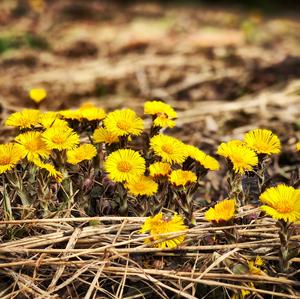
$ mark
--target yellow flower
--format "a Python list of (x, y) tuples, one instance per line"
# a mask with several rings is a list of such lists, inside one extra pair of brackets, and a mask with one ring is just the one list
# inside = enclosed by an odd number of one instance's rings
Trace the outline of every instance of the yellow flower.
[(168, 118), (168, 116), (164, 114), (158, 116), (154, 119), (153, 124), (155, 127), (168, 128), (173, 128), (176, 124), (174, 120)]
[(109, 131), (118, 136), (133, 135), (140, 135), (142, 132), (144, 128), (143, 120), (141, 118), (137, 117), (136, 113), (132, 110), (130, 109), (125, 109), (123, 110), (116, 110), (112, 112), (110, 112), (104, 120), (104, 124), (108, 131)]
[(255, 151), (259, 154), (268, 154), (268, 155), (280, 153), (281, 147), (280, 141), (277, 135), (273, 134), (270, 130), (262, 129), (254, 129), (256, 130), (249, 131), (244, 137), (245, 142), (247, 145), (249, 147)]
[(22, 129), (26, 128), (30, 128), (37, 125), (39, 120), (40, 112), (39, 110), (31, 109), (24, 109), (23, 111), (12, 113), (7, 119), (5, 123), (8, 126), (18, 127)]
[(136, 151), (129, 149), (121, 149), (112, 153), (108, 156), (104, 166), (107, 172), (110, 179), (116, 182), (121, 182), (125, 181), (128, 182), (137, 181), (141, 175), (143, 175), (145, 171), (145, 161), (143, 157)]
[(9, 144), (0, 144), (0, 174), (4, 173), (12, 169), (24, 156), (24, 155), (21, 148), (17, 144), (11, 143), (7, 143)]
[(65, 127), (52, 127), (47, 129), (43, 134), (42, 132), (42, 137), (46, 144), (49, 149), (56, 149), (60, 151), (65, 150), (70, 150), (76, 147), (79, 143), (79, 137), (71, 128)]
[(188, 184), (193, 183), (197, 181), (197, 177), (196, 176), (193, 172), (189, 171), (185, 171), (180, 169), (178, 170), (173, 170), (170, 175), (169, 180), (173, 185), (178, 186), (185, 186)]
[(186, 145), (186, 151), (189, 157), (198, 162), (206, 169), (213, 170), (218, 170), (220, 167), (220, 165), (218, 161), (214, 158), (209, 155), (206, 154), (202, 151), (196, 147), (191, 145)]
[(57, 112), (49, 111), (48, 112), (42, 113), (40, 115), (39, 119), (39, 123), (42, 127), (46, 129), (52, 127), (68, 127), (68, 123), (65, 120), (59, 119), (59, 115)]
[(215, 205), (214, 208), (210, 208), (205, 214), (205, 219), (208, 221), (219, 223), (221, 222), (225, 222), (230, 220), (234, 217), (235, 211), (235, 200), (233, 199), (228, 199), (220, 202)]
[[(181, 215), (176, 214), (175, 213), (173, 217), (169, 216), (165, 216), (161, 213), (160, 213), (152, 217), (148, 217), (145, 221), (141, 228), (140, 232), (144, 234), (147, 233), (151, 236), (145, 240), (146, 245), (155, 241), (162, 241), (153, 246), (160, 248), (174, 248), (183, 243), (186, 235), (184, 233), (187, 229), (187, 225), (184, 225), (184, 221)], [(171, 238), (171, 234), (164, 236), (160, 236), (160, 234), (173, 233), (171, 232), (175, 233), (179, 232), (183, 232), (183, 234), (175, 237)]]
[(97, 153), (96, 149), (93, 145), (89, 144), (85, 144), (81, 145), (77, 148), (72, 149), (67, 151), (67, 162), (74, 165), (79, 163), (85, 160), (90, 160), (94, 157), (95, 157)]
[(258, 163), (258, 158), (255, 152), (251, 149), (246, 147), (246, 146), (234, 144), (235, 143), (222, 143), (219, 147), (217, 153), (227, 158), (232, 162), (233, 166), (233, 170), (237, 173), (241, 173), (242, 174), (246, 172), (244, 171), (249, 171), (253, 170), (253, 166), (256, 166)]
[(61, 115), (64, 119), (71, 120), (77, 120), (79, 121), (83, 118), (82, 111), (83, 110), (77, 109), (73, 110), (65, 110), (59, 111), (59, 115)]
[(128, 192), (135, 196), (142, 195), (151, 196), (158, 191), (158, 184), (150, 178), (143, 175), (144, 176), (139, 177), (137, 181), (127, 183), (126, 182), (125, 187), (130, 191)]
[(29, 91), (29, 96), (34, 102), (38, 103), (45, 99), (47, 95), (47, 93), (45, 89), (41, 88), (34, 88)]
[(93, 139), (95, 143), (105, 143), (110, 144), (119, 142), (119, 137), (115, 134), (109, 131), (105, 128), (101, 128), (103, 127), (96, 129), (93, 134)]
[(97, 120), (101, 120), (104, 119), (106, 115), (105, 111), (101, 108), (93, 107), (87, 107), (89, 108), (83, 107), (85, 108), (80, 108), (82, 116), (82, 118), (86, 119), (89, 121)]
[(300, 150), (300, 143), (299, 141), (296, 145), (296, 148), (299, 152)]
[(161, 162), (156, 162), (152, 164), (149, 167), (150, 176), (154, 177), (163, 176), (168, 176), (171, 171), (171, 167), (169, 163)]
[(184, 144), (180, 141), (177, 139), (173, 137), (161, 134), (151, 137), (150, 144), (151, 149), (155, 152), (155, 154), (161, 157), (163, 161), (171, 163), (183, 163), (186, 157), (186, 154), (184, 150)]
[(254, 262), (253, 260), (247, 262), (248, 264), (249, 273), (253, 275), (265, 275), (265, 272), (259, 268), (264, 265), (264, 263), (261, 257), (257, 256)]
[(169, 105), (163, 102), (159, 101), (146, 101), (144, 105), (144, 114), (155, 115), (160, 115), (164, 114), (170, 118), (170, 119), (178, 117), (177, 116), (177, 114), (175, 110)]
[(63, 179), (63, 175), (60, 171), (56, 170), (54, 166), (53, 165), (48, 163), (44, 163), (38, 159), (36, 159), (32, 161), (35, 165), (42, 169), (46, 170), (47, 171), (49, 176), (54, 178), (57, 182), (61, 182)]
[(275, 219), (282, 219), (285, 221), (294, 222), (300, 220), (300, 190), (294, 189), (293, 187), (282, 184), (278, 185), (279, 186), (269, 188), (261, 194), (259, 198), (261, 202), (267, 204), (261, 206), (261, 210)]
[(49, 157), (50, 153), (50, 150), (48, 149), (46, 144), (42, 138), (42, 134), (40, 132), (34, 131), (30, 131), (22, 134), (19, 134), (15, 139), (19, 144), (22, 151), (25, 157), (30, 161), (40, 158), (45, 158)]

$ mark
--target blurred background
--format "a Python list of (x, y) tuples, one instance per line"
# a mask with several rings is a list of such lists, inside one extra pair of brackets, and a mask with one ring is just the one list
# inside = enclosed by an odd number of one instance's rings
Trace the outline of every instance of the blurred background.
[(265, 127), (273, 129), (280, 135), (287, 146), (292, 146), (299, 137), (300, 85), (300, 3), (295, 1), (131, 1), (69, 0), (1, 0), (0, 5), (0, 90), (1, 120), (5, 119), (9, 112), (33, 105), (28, 96), (30, 88), (44, 87), (49, 95), (40, 108), (54, 110), (78, 106), (85, 101), (93, 101), (104, 108), (111, 109), (127, 106), (142, 112), (143, 102), (150, 99), (161, 99), (173, 105), (179, 112), (178, 128), (172, 130), (194, 145), (200, 143), (210, 151), (214, 151), (216, 142), (239, 136), (253, 127)]

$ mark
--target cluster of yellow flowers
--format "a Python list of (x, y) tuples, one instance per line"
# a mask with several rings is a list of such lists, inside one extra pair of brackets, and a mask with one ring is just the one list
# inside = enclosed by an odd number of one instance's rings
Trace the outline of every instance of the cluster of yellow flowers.
[[(192, 203), (190, 199), (202, 176), (210, 170), (218, 170), (220, 166), (217, 160), (194, 146), (185, 144), (179, 139), (163, 134), (161, 129), (175, 127), (176, 112), (171, 106), (160, 101), (149, 101), (144, 104), (144, 114), (152, 116), (152, 125), (149, 131), (145, 130), (143, 119), (130, 109), (116, 110), (108, 113), (89, 102), (74, 110), (52, 111), (43, 112), (36, 109), (27, 109), (11, 114), (6, 121), (6, 125), (16, 127), (20, 132), (12, 142), (0, 145), (0, 175), (8, 173), (23, 162), (34, 169), (37, 173), (41, 172), (50, 180), (54, 180), (58, 183), (71, 178), (72, 167), (87, 161), (89, 172), (93, 167), (99, 170), (98, 177), (93, 177), (101, 185), (105, 185), (105, 176), (117, 187), (113, 190), (120, 195), (121, 201), (129, 198), (150, 199), (161, 193), (170, 197), (167, 201), (181, 201), (180, 208), (175, 204), (175, 211), (192, 214)], [(243, 174), (256, 169), (263, 157), (279, 153), (281, 148), (279, 138), (269, 130), (257, 129), (246, 133), (243, 140), (232, 140), (219, 146), (217, 153), (227, 159), (233, 173)], [(259, 198), (264, 205), (260, 209), (277, 220), (296, 221), (300, 219), (300, 203), (299, 190), (283, 185), (267, 189)], [(176, 247), (186, 239), (183, 233), (173, 239), (167, 236), (159, 237), (159, 234), (185, 231), (188, 227), (180, 214), (165, 216), (159, 211), (165, 207), (163, 203), (155, 216), (148, 218), (142, 228), (141, 233), (149, 232), (151, 236), (146, 242), (155, 241), (155, 247)], [(233, 220), (236, 209), (236, 198), (231, 198), (218, 203), (204, 214), (206, 219), (217, 224)], [(42, 88), (30, 91), (30, 96), (37, 104), (47, 96)], [(87, 139), (91, 142), (81, 142)]]
[(279, 138), (269, 130), (265, 129), (257, 129), (250, 131), (244, 135), (244, 140), (233, 140), (226, 143), (222, 143), (218, 148), (217, 153), (225, 158), (231, 162), (234, 172), (242, 174), (248, 171), (252, 171), (254, 167), (258, 165), (260, 155), (269, 155), (276, 154), (280, 153), (281, 148), (281, 144)]

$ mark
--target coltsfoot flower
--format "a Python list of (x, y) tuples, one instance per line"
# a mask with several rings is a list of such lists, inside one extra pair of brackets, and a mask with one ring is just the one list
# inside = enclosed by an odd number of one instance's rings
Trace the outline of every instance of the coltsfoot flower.
[(71, 164), (75, 165), (85, 160), (90, 160), (94, 157), (96, 156), (97, 152), (96, 148), (93, 145), (89, 144), (85, 144), (81, 145), (77, 148), (72, 149), (67, 151), (67, 162)]
[(197, 181), (197, 176), (191, 171), (185, 171), (180, 169), (178, 170), (173, 170), (170, 175), (169, 177), (169, 181), (174, 185), (179, 187), (180, 186), (184, 187), (189, 184), (193, 183)]
[(45, 99), (47, 95), (47, 93), (45, 89), (41, 88), (34, 88), (29, 91), (29, 96), (34, 102), (39, 103)]
[(188, 156), (197, 162), (199, 162), (205, 169), (212, 170), (218, 170), (220, 167), (220, 165), (218, 161), (214, 158), (209, 155), (206, 154), (202, 151), (196, 147), (191, 145), (186, 145), (186, 151), (188, 154)]
[(52, 164), (48, 163), (44, 163), (40, 160), (38, 159), (36, 159), (32, 161), (36, 166), (47, 171), (49, 177), (53, 177), (57, 182), (61, 182), (63, 179), (63, 175), (60, 171), (56, 170), (54, 166)]
[(156, 162), (150, 165), (149, 164), (149, 168), (150, 176), (155, 177), (168, 176), (171, 171), (171, 166), (169, 163), (163, 162)]
[(149, 177), (144, 176), (140, 176), (136, 181), (128, 183), (125, 184), (125, 186), (131, 194), (136, 196), (141, 195), (151, 196), (156, 193), (158, 189), (158, 185), (154, 180)]
[(108, 173), (110, 179), (116, 182), (132, 182), (136, 181), (144, 174), (145, 170), (145, 159), (136, 151), (129, 149), (121, 149), (111, 153), (107, 158), (104, 165), (105, 169)]
[(233, 199), (228, 199), (222, 201), (218, 203), (212, 208), (209, 209), (205, 214), (205, 218), (207, 221), (219, 223), (222, 222), (226, 222), (230, 220), (234, 217), (235, 213), (235, 200)]
[(130, 109), (125, 109), (123, 110), (116, 110), (112, 112), (110, 112), (104, 120), (104, 124), (107, 129), (111, 132), (118, 136), (135, 135), (137, 136), (141, 134), (144, 128), (143, 120), (141, 118), (136, 115), (135, 111), (134, 111)]
[(154, 119), (153, 124), (155, 127), (166, 128), (173, 128), (176, 124), (174, 120), (168, 118), (168, 116), (164, 114), (158, 116)]
[(38, 125), (39, 121), (40, 111), (35, 109), (25, 109), (19, 112), (16, 112), (10, 115), (7, 119), (5, 123), (8, 126), (19, 127), (20, 129), (31, 128)]
[(278, 220), (282, 219), (287, 222), (294, 222), (300, 220), (300, 190), (294, 188), (283, 184), (277, 185), (279, 186), (269, 188), (261, 194), (259, 198), (261, 202), (265, 204), (260, 207), (265, 213), (269, 215), (273, 218)]
[(268, 155), (280, 153), (281, 149), (281, 144), (279, 139), (277, 135), (273, 134), (272, 131), (265, 129), (255, 129), (245, 134), (244, 139), (245, 142), (247, 146), (255, 151), (259, 154), (268, 154)]
[(79, 137), (77, 133), (70, 128), (68, 127), (58, 128), (60, 127), (51, 127), (46, 130), (42, 135), (42, 137), (46, 144), (49, 149), (56, 149), (60, 151), (65, 150), (70, 150), (76, 147), (79, 143)]
[[(175, 214), (172, 216), (167, 216), (162, 214), (164, 213), (160, 213), (152, 217), (148, 217), (142, 226), (140, 232), (144, 234), (147, 233), (151, 236), (145, 240), (146, 245), (155, 241), (162, 241), (153, 246), (160, 248), (174, 248), (182, 244), (186, 236), (184, 232), (187, 228), (181, 215)], [(169, 233), (173, 232), (183, 232), (183, 234), (172, 238), (168, 235), (164, 236), (160, 236), (160, 234)]]
[(175, 110), (169, 105), (163, 102), (159, 101), (146, 101), (144, 105), (144, 114), (155, 115), (157, 116), (165, 114), (169, 119), (177, 118), (177, 114)]
[(218, 149), (217, 153), (222, 156), (230, 160), (233, 166), (233, 170), (237, 173), (243, 174), (247, 171), (249, 171), (253, 170), (253, 166), (256, 166), (258, 163), (258, 158), (254, 150), (251, 149), (245, 146), (237, 144), (230, 142), (226, 143), (222, 143), (218, 148)]
[(187, 155), (184, 149), (184, 144), (179, 140), (173, 137), (161, 134), (160, 134), (151, 138), (150, 142), (150, 146), (153, 151), (154, 151), (156, 155), (160, 156), (162, 158), (163, 162), (176, 163), (181, 164), (185, 159)]
[(24, 154), (22, 150), (18, 144), (13, 143), (9, 143), (7, 144), (1, 144), (0, 147), (0, 174), (4, 173), (12, 169), (24, 156)]
[(118, 143), (119, 141), (119, 137), (114, 133), (109, 131), (105, 128), (101, 128), (103, 127), (95, 129), (93, 136), (94, 143), (105, 143), (111, 145), (109, 144)]
[(51, 152), (42, 138), (42, 133), (37, 131), (31, 131), (21, 134), (19, 134), (15, 139), (17, 143), (18, 143), (25, 157), (30, 161), (41, 158), (48, 158)]

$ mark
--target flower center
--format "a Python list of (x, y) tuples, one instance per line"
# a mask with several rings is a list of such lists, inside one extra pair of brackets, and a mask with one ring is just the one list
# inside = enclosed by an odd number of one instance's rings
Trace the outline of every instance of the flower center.
[(7, 165), (11, 163), (11, 161), (10, 156), (6, 155), (8, 156), (5, 155), (1, 157), (0, 158), (0, 165)]
[(25, 145), (25, 147), (28, 151), (33, 152), (34, 152), (40, 149), (41, 145), (41, 144), (40, 140), (32, 140), (28, 142)]
[(169, 144), (164, 144), (161, 148), (162, 150), (168, 154), (173, 154), (174, 150), (173, 146)]
[(138, 184), (134, 184), (136, 185), (134, 186), (137, 191), (143, 191), (145, 189), (145, 185), (142, 183), (136, 183)]
[(267, 144), (261, 143), (257, 143), (254, 145), (257, 151), (263, 151), (263, 152), (268, 150), (269, 148)]
[(132, 169), (132, 165), (127, 161), (120, 161), (117, 166), (117, 169), (121, 172), (128, 172)]
[(282, 202), (279, 202), (276, 208), (276, 210), (280, 213), (289, 213), (293, 211), (293, 206), (289, 204), (289, 203), (285, 201), (280, 201)]
[(57, 144), (61, 144), (65, 142), (65, 137), (61, 135), (57, 135), (52, 137), (52, 141)]
[(125, 131), (129, 130), (131, 126), (129, 122), (125, 120), (119, 120), (116, 125), (117, 125), (118, 128)]

